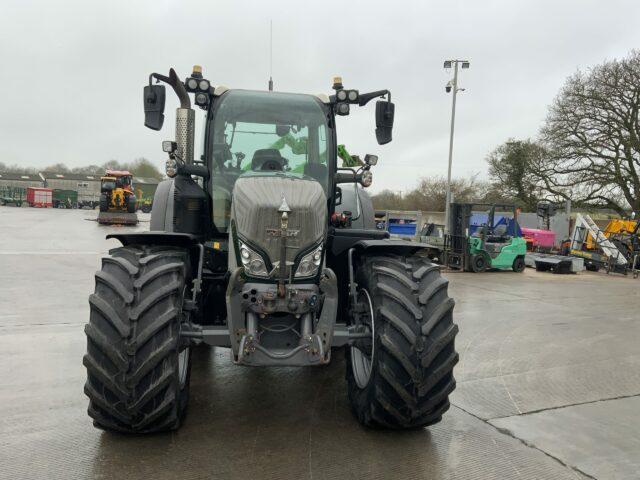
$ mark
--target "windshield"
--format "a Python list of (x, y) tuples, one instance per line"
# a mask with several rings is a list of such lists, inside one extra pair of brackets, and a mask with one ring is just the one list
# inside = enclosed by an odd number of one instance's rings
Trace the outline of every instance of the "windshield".
[(212, 157), (212, 187), (214, 223), (219, 231), (226, 231), (229, 223), (231, 194), (235, 182), (240, 176), (260, 174), (271, 175), (278, 174), (313, 179), (320, 183), (327, 192), (329, 185), (328, 153), (330, 137), (327, 125), (327, 114), (320, 103), (314, 97), (305, 95), (234, 90), (226, 93), (219, 101), (213, 111), (213, 119), (209, 127), (208, 144)]

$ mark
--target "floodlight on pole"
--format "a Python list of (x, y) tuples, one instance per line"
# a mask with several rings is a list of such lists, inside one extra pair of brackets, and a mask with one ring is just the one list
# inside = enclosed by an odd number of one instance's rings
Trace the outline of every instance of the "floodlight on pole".
[(447, 69), (454, 67), (454, 76), (452, 80), (448, 82), (445, 88), (447, 93), (452, 91), (452, 107), (449, 148), (448, 167), (445, 206), (445, 233), (450, 233), (450, 219), (451, 187), (452, 161), (455, 118), (457, 91), (464, 91), (464, 89), (458, 87), (458, 67), (460, 66), (464, 69), (468, 69), (471, 63), (467, 60), (444, 60), (444, 68)]

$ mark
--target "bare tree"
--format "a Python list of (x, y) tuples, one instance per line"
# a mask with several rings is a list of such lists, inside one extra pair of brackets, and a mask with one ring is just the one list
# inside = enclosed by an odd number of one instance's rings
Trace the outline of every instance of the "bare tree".
[(400, 210), (404, 209), (404, 204), (401, 192), (397, 192), (386, 189), (379, 193), (372, 196), (372, 200), (375, 208), (382, 210)]
[(570, 198), (579, 205), (610, 208), (623, 215), (630, 208), (634, 211), (640, 211), (640, 128), (639, 121), (640, 99), (640, 51), (634, 50), (626, 59), (606, 62), (585, 72), (578, 72), (569, 78), (552, 105), (541, 133), (542, 139), (550, 155), (540, 164), (538, 173), (545, 189), (557, 197)]
[[(446, 177), (424, 177), (420, 179), (417, 186), (404, 195), (388, 190), (383, 191), (377, 195), (373, 196), (374, 207), (378, 209), (403, 210), (444, 211), (446, 192)], [(461, 202), (473, 202), (484, 201), (490, 194), (490, 185), (486, 182), (479, 181), (475, 175), (468, 178), (452, 179), (452, 189), (454, 201)]]
[(489, 173), (492, 183), (490, 191), (491, 196), (502, 200), (510, 199), (520, 207), (528, 211), (535, 211), (539, 200), (543, 198), (544, 194), (540, 188), (542, 184), (537, 171), (546, 154), (545, 149), (537, 143), (528, 139), (524, 140), (510, 139), (493, 150), (486, 158), (489, 165)]

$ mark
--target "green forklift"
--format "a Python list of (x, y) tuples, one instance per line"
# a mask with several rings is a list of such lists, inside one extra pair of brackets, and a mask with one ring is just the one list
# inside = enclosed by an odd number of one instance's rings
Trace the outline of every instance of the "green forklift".
[(450, 211), (450, 233), (445, 236), (443, 263), (449, 268), (480, 273), (490, 269), (501, 270), (512, 270), (516, 272), (524, 272), (525, 264), (526, 242), (522, 236), (517, 220), (517, 209), (515, 205), (507, 204), (461, 203), (452, 203)]

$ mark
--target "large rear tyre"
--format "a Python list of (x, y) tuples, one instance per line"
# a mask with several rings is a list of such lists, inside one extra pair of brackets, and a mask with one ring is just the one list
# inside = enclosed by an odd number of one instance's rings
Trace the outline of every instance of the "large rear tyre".
[(453, 343), (458, 330), (451, 317), (455, 301), (447, 296), (448, 281), (440, 276), (439, 267), (422, 258), (391, 255), (379, 255), (364, 258), (357, 270), (358, 302), (352, 310), (351, 319), (357, 330), (370, 336), (356, 341), (346, 352), (348, 393), (353, 412), (362, 424), (396, 429), (416, 428), (438, 423), (450, 406), (448, 396), (456, 388), (452, 370), (459, 359)]
[(127, 433), (146, 433), (178, 429), (187, 407), (190, 375), (190, 348), (180, 343), (180, 325), (188, 320), (189, 312), (183, 310), (183, 303), (189, 290), (190, 268), (188, 255), (185, 251), (170, 247), (123, 247), (111, 250), (109, 257), (103, 258), (101, 270), (96, 273), (95, 293), (89, 297), (90, 319), (85, 328), (87, 339), (87, 352), (82, 362), (87, 369), (87, 379), (84, 390), (90, 400), (88, 412), (96, 427)]

